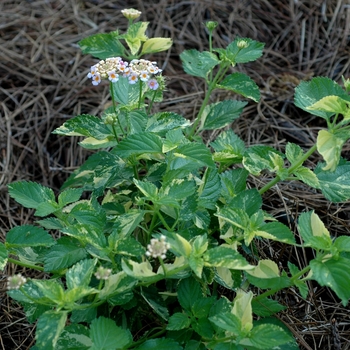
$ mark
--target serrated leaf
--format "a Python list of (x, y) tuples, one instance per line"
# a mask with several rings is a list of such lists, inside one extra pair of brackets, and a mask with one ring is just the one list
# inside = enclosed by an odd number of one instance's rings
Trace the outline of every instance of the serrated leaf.
[(6, 248), (4, 244), (0, 242), (0, 270), (3, 270), (7, 263), (8, 257), (8, 253)]
[(340, 236), (336, 238), (333, 244), (338, 250), (338, 251), (343, 252), (350, 252), (350, 237), (348, 236)]
[(70, 189), (64, 190), (58, 197), (58, 203), (61, 208), (71, 203), (75, 202), (79, 200), (83, 192), (83, 189), (72, 188)]
[(312, 110), (328, 112), (337, 114), (341, 114), (343, 115), (347, 113), (348, 108), (347, 104), (350, 102), (349, 100), (345, 100), (341, 98), (338, 96), (330, 95), (332, 96), (327, 96), (316, 102), (312, 105), (306, 108), (309, 110)]
[(178, 286), (178, 298), (179, 302), (183, 309), (190, 311), (194, 304), (198, 299), (203, 298), (201, 288), (199, 284), (194, 278), (193, 279), (192, 277), (181, 280)]
[(232, 91), (241, 95), (247, 98), (249, 98), (256, 102), (260, 101), (260, 92), (259, 88), (255, 82), (249, 77), (243, 73), (238, 72), (228, 75), (217, 87)]
[(110, 350), (123, 349), (132, 343), (132, 337), (129, 331), (118, 327), (112, 319), (106, 318), (101, 316), (91, 322), (90, 329), (90, 337), (93, 343), (92, 349), (97, 350)]
[(111, 57), (124, 56), (125, 48), (118, 39), (121, 38), (118, 31), (112, 31), (114, 32), (99, 34), (95, 34), (86, 38), (85, 38), (78, 43), (81, 49), (84, 54), (89, 54), (100, 59), (105, 59)]
[(256, 349), (272, 349), (276, 347), (287, 343), (293, 340), (292, 336), (288, 333), (281, 327), (275, 325), (269, 324), (262, 324), (254, 327), (249, 335), (249, 338), (246, 338), (240, 341), (240, 344), (246, 346), (253, 347)]
[(182, 62), (185, 72), (190, 75), (199, 77), (206, 78), (209, 72), (220, 62), (215, 55), (211, 53), (206, 51), (204, 52), (200, 52), (194, 49), (186, 50), (180, 54), (180, 58)]
[(43, 186), (37, 183), (25, 181), (20, 181), (12, 183), (8, 186), (10, 196), (16, 200), (20, 204), (27, 208), (31, 208), (36, 209), (41, 203), (50, 202), (50, 201), (55, 202), (55, 196), (53, 191), (49, 188)]
[(100, 291), (99, 296), (100, 300), (105, 300), (110, 298), (118, 294), (125, 294), (131, 291), (138, 281), (128, 275), (123, 271), (121, 271), (116, 274), (110, 275), (108, 279), (105, 281), (104, 288)]
[(280, 304), (275, 300), (267, 298), (257, 300), (253, 299), (252, 302), (252, 309), (254, 314), (258, 316), (265, 317), (269, 316), (284, 310), (286, 309), (286, 307)]
[(299, 217), (298, 228), (300, 234), (304, 241), (304, 246), (309, 246), (317, 249), (330, 250), (332, 243), (329, 232), (323, 223), (318, 216), (318, 215), (313, 212), (315, 211), (303, 212)]
[(294, 99), (296, 106), (310, 113), (323, 118), (329, 121), (334, 112), (330, 112), (315, 110), (309, 110), (308, 108), (323, 98), (331, 95), (338, 96), (342, 98), (347, 99), (348, 97), (340, 86), (335, 82), (328, 78), (324, 77), (314, 77), (311, 81), (307, 82), (302, 81), (295, 90), (295, 94)]
[(220, 195), (222, 186), (221, 185), (220, 177), (216, 169), (217, 168), (207, 168), (202, 178), (203, 184), (199, 187), (198, 191), (199, 195), (198, 200), (198, 206), (201, 207), (214, 210), (215, 208), (216, 202)]
[(273, 240), (285, 243), (292, 244), (296, 244), (294, 236), (291, 230), (285, 225), (279, 222), (270, 222), (261, 226), (257, 229), (255, 234), (262, 237)]
[(92, 342), (89, 336), (89, 330), (84, 326), (79, 324), (73, 323), (66, 327), (65, 327), (58, 340), (55, 350), (88, 350), (92, 346)]
[(99, 118), (92, 115), (84, 114), (70, 119), (58, 128), (53, 131), (54, 134), (69, 136), (83, 136), (90, 137), (94, 138), (98, 140), (104, 140), (109, 136), (113, 136), (112, 132), (106, 124)]
[(225, 267), (230, 269), (239, 270), (249, 270), (255, 267), (250, 265), (242, 255), (232, 248), (221, 245), (222, 246), (215, 247), (206, 251), (203, 256), (204, 261), (206, 266), (217, 267)]
[(134, 104), (138, 102), (139, 96), (139, 92), (140, 88), (139, 84), (130, 84), (128, 78), (120, 76), (118, 82), (112, 83), (112, 88), (111, 93), (113, 96), (116, 102), (117, 102), (124, 106), (129, 106)]
[(247, 178), (249, 174), (247, 170), (241, 168), (239, 169), (232, 169), (220, 174), (221, 181), (222, 185), (222, 194), (227, 201), (229, 201), (238, 194), (246, 189)]
[[(299, 280), (294, 280), (294, 285), (298, 288), (301, 295), (304, 299), (306, 299), (309, 292), (309, 291), (308, 287), (305, 281), (303, 280), (297, 279)], [(289, 262), (288, 263), (288, 267), (292, 275), (292, 277), (299, 273), (301, 271), (295, 265)]]
[(119, 157), (125, 158), (133, 155), (137, 155), (149, 153), (162, 153), (162, 142), (160, 138), (156, 135), (152, 133), (146, 132), (142, 132), (144, 133), (134, 134), (129, 136), (123, 140), (116, 146), (115, 150)]
[(231, 123), (240, 116), (244, 108), (247, 104), (247, 102), (231, 100), (226, 100), (215, 103), (209, 105), (205, 107), (204, 111), (201, 118), (201, 123), (200, 130), (212, 130), (219, 129)]
[(242, 323), (242, 327), (241, 331), (246, 334), (252, 329), (253, 325), (253, 319), (251, 302), (253, 297), (252, 291), (246, 292), (241, 289), (240, 288), (237, 292), (233, 302), (233, 307), (231, 313), (238, 317)]
[(134, 182), (136, 186), (146, 198), (153, 201), (157, 199), (158, 193), (158, 189), (154, 184), (150, 182), (140, 181), (136, 179), (133, 179)]
[(321, 190), (323, 194), (329, 201), (334, 202), (340, 202), (348, 200), (350, 197), (350, 163), (345, 163), (347, 164), (337, 166), (334, 172), (328, 171), (322, 171), (318, 168), (315, 169), (315, 173), (319, 181)]
[(331, 288), (337, 295), (342, 301), (344, 307), (347, 305), (350, 298), (349, 277), (350, 273), (350, 259), (342, 257), (333, 257), (325, 261), (321, 261), (316, 259), (310, 261), (310, 265), (312, 273), (312, 277), (311, 278), (316, 280), (321, 286), (326, 286)]
[(9, 248), (22, 247), (35, 247), (42, 246), (47, 247), (52, 246), (55, 242), (51, 235), (43, 229), (39, 227), (28, 225), (24, 225), (22, 226), (18, 226), (13, 228), (7, 233), (6, 237), (6, 241), (5, 245)]
[(304, 152), (300, 146), (296, 144), (289, 142), (288, 142), (286, 146), (285, 153), (287, 158), (291, 164), (292, 164), (299, 160), (304, 154)]
[(165, 328), (168, 330), (179, 330), (184, 329), (189, 327), (191, 323), (191, 320), (187, 314), (178, 312), (179, 313), (175, 313), (169, 318), (167, 327)]
[(57, 243), (57, 244), (50, 248), (49, 252), (45, 255), (44, 264), (44, 269), (48, 272), (57, 271), (71, 266), (75, 263), (85, 258), (87, 254), (86, 250), (78, 245), (74, 242), (66, 238), (61, 238)]
[(41, 315), (38, 321), (36, 329), (36, 344), (39, 348), (49, 350), (53, 350), (60, 336), (60, 335), (64, 328), (67, 318), (67, 312), (63, 311), (48, 311)]
[(154, 287), (150, 287), (148, 288), (144, 288), (141, 290), (141, 294), (144, 299), (149, 306), (153, 309), (155, 313), (159, 315), (163, 320), (167, 321), (169, 318), (169, 312), (166, 306), (165, 305), (164, 301), (159, 294), (157, 289)]
[(148, 39), (146, 35), (145, 36), (145, 32), (148, 26), (149, 22), (138, 22), (130, 25), (128, 29), (126, 34), (122, 35), (129, 47), (130, 51), (132, 55), (136, 55), (142, 45), (140, 44)]
[(311, 169), (304, 167), (301, 166), (293, 172), (294, 174), (298, 179), (311, 187), (319, 189), (320, 188), (320, 184), (318, 179), (316, 175)]
[(84, 148), (86, 149), (97, 150), (103, 148), (113, 147), (118, 144), (117, 141), (109, 138), (106, 138), (102, 140), (99, 140), (95, 138), (91, 137), (88, 137), (83, 140), (84, 141), (79, 142), (79, 145)]
[(191, 122), (180, 115), (172, 112), (162, 112), (158, 113), (149, 118), (147, 124), (146, 131), (156, 133), (161, 135), (165, 135), (169, 131), (180, 128), (185, 128), (191, 125)]
[(86, 288), (89, 284), (97, 261), (96, 259), (85, 259), (77, 263), (67, 271), (66, 276), (67, 289), (72, 289), (85, 286)]
[(224, 312), (220, 314), (219, 314), (209, 317), (209, 320), (213, 323), (218, 327), (233, 334), (235, 336), (239, 336), (242, 325), (241, 320), (235, 315), (230, 312)]
[(143, 55), (149, 53), (154, 53), (164, 51), (169, 49), (172, 45), (172, 39), (168, 38), (158, 37), (154, 38), (152, 38), (145, 41), (142, 47), (141, 55)]
[[(248, 38), (243, 38), (237, 37), (232, 43), (228, 45), (226, 50), (226, 54), (228, 58), (233, 64), (240, 63), (244, 63), (254, 61), (260, 57), (261, 57), (263, 49), (265, 44)], [(244, 42), (246, 43), (246, 47), (239, 47), (239, 43)]]
[(171, 160), (169, 165), (172, 170), (183, 168), (189, 165), (193, 169), (200, 167), (206, 166), (210, 167), (214, 167), (215, 163), (214, 162), (210, 151), (204, 144), (200, 143), (192, 143), (188, 144), (180, 145), (174, 152)]

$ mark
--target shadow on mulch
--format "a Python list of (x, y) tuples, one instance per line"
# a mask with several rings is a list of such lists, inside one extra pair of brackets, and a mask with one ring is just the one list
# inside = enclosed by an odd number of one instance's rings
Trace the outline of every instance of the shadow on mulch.
[[(213, 40), (216, 47), (226, 47), (237, 35), (265, 42), (264, 56), (256, 62), (236, 68), (251, 76), (261, 88), (262, 98), (258, 104), (249, 103), (243, 115), (231, 128), (249, 145), (260, 143), (268, 144), (283, 150), (288, 140), (306, 148), (314, 143), (318, 130), (324, 126), (323, 121), (304, 113), (293, 106), (294, 87), (302, 80), (322, 75), (341, 83), (341, 76), (349, 77), (350, 65), (350, 5), (340, 0), (295, 0), (217, 1), (205, 0), (183, 1), (33, 0), (0, 0), (0, 240), (4, 240), (7, 231), (15, 226), (33, 222), (33, 212), (22, 208), (9, 198), (6, 185), (17, 180), (36, 181), (57, 191), (67, 176), (85, 160), (90, 153), (77, 145), (78, 138), (64, 138), (50, 133), (72, 116), (84, 113), (98, 115), (108, 101), (107, 87), (93, 87), (86, 77), (88, 70), (96, 61), (90, 56), (83, 57), (76, 42), (92, 34), (126, 28), (126, 21), (119, 11), (127, 6), (142, 10), (142, 19), (150, 22), (149, 36), (173, 37), (174, 44), (170, 52), (158, 54), (147, 58), (158, 61), (168, 79), (168, 90), (159, 109), (170, 109), (189, 118), (194, 116), (203, 97), (203, 82), (184, 74), (179, 57), (184, 49), (195, 48), (202, 51), (208, 47), (203, 21), (214, 20), (220, 23)], [(331, 291), (310, 282), (310, 294), (305, 300), (292, 288), (277, 296), (288, 308), (278, 316), (295, 335), (301, 349), (350, 349), (350, 319), (348, 310), (343, 307)], [(314, 208), (334, 236), (349, 233), (349, 203), (331, 204), (318, 193), (298, 183), (280, 183), (265, 195), (265, 210), (286, 223), (296, 232), (294, 222), (301, 211)], [(34, 272), (9, 264), (0, 278), (0, 350), (29, 349), (34, 343), (34, 327), (27, 323), (22, 309), (5, 295), (5, 277), (20, 272), (28, 277), (40, 277)], [(310, 258), (309, 252), (274, 243), (259, 246), (261, 256), (272, 259), (284, 266), (290, 261), (299, 267), (305, 266)], [(250, 179), (253, 186), (261, 187), (269, 178)], [(229, 97), (228, 92), (218, 92), (213, 97), (213, 101)], [(309, 161), (309, 167), (314, 167), (319, 158), (317, 154)], [(349, 159), (350, 147), (346, 145), (342, 156)], [(207, 133), (208, 142), (215, 137), (217, 133)]]

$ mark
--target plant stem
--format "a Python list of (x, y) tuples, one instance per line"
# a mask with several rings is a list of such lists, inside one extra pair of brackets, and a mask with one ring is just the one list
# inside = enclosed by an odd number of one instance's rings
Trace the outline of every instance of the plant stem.
[(151, 101), (147, 111), (147, 115), (149, 114), (153, 105), (156, 95), (156, 90), (155, 90)]
[(139, 99), (138, 104), (138, 108), (139, 110), (141, 106), (142, 92), (142, 81), (140, 78), (139, 83)]
[(32, 269), (40, 271), (44, 271), (44, 268), (39, 266), (28, 264), (18, 260), (12, 258), (8, 258), (8, 262), (15, 264), (19, 266), (20, 266)]
[[(317, 150), (317, 145), (315, 144), (302, 156), (294, 163), (292, 164), (288, 170), (288, 174), (291, 175), (294, 171), (296, 169), (300, 167), (311, 155), (313, 153)], [(280, 176), (277, 175), (277, 176), (260, 189), (259, 192), (261, 194), (265, 193), (268, 190), (281, 180)]]
[[(121, 130), (121, 131), (125, 137), (126, 135), (122, 126), (120, 122), (116, 107), (116, 102), (114, 96), (114, 89), (113, 84), (114, 83), (110, 82), (110, 87), (112, 102), (115, 115), (116, 115), (117, 121)], [(113, 130), (115, 137), (116, 135), (116, 133), (114, 128), (113, 126)], [(117, 142), (118, 142), (118, 138), (116, 137)]]

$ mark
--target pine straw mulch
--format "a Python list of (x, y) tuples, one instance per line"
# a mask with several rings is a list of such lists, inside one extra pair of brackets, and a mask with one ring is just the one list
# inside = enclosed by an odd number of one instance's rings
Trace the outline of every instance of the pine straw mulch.
[[(250, 103), (243, 115), (232, 127), (249, 145), (260, 143), (272, 145), (283, 150), (287, 141), (294, 142), (305, 148), (314, 143), (318, 130), (325, 125), (323, 121), (306, 114), (293, 106), (293, 90), (299, 81), (322, 75), (340, 82), (342, 75), (349, 78), (350, 62), (350, 7), (345, 0), (289, 0), (223, 1), (199, 0), (187, 1), (165, 0), (156, 1), (60, 0), (0, 0), (0, 237), (2, 241), (10, 227), (33, 222), (33, 212), (22, 208), (9, 198), (6, 185), (17, 180), (36, 181), (57, 191), (69, 174), (85, 160), (89, 153), (77, 146), (78, 138), (58, 137), (50, 133), (70, 117), (84, 113), (99, 115), (108, 100), (107, 87), (93, 87), (86, 77), (89, 67), (96, 62), (91, 56), (82, 56), (77, 41), (92, 34), (126, 28), (126, 21), (119, 12), (126, 7), (133, 7), (143, 11), (142, 20), (150, 21), (149, 36), (167, 36), (173, 38), (174, 44), (171, 52), (154, 55), (150, 59), (158, 61), (168, 79), (168, 90), (164, 101), (159, 108), (166, 108), (192, 119), (203, 95), (203, 82), (184, 74), (178, 55), (185, 49), (192, 48), (205, 51), (207, 43), (203, 22), (210, 19), (220, 22), (214, 40), (216, 47), (224, 47), (237, 36), (249, 37), (266, 43), (264, 56), (256, 62), (237, 68), (249, 74), (259, 85), (262, 91), (262, 99), (258, 104)], [(278, 316), (293, 332), (301, 349), (350, 349), (350, 323), (349, 310), (343, 307), (336, 296), (329, 290), (310, 282), (310, 295), (304, 300), (296, 290), (290, 289), (277, 296), (288, 308)], [(348, 203), (330, 204), (318, 193), (298, 183), (281, 183), (265, 194), (265, 209), (289, 225), (298, 234), (295, 228), (295, 218), (304, 210), (315, 209), (334, 236), (348, 233), (349, 212)], [(28, 324), (20, 307), (6, 296), (5, 289), (6, 276), (22, 272), (25, 276), (40, 278), (37, 273), (9, 264), (0, 278), (0, 350), (29, 349), (33, 344), (34, 327)], [(265, 244), (259, 247), (262, 256), (273, 259), (284, 267), (289, 260), (301, 268), (312, 258), (309, 251), (287, 247), (282, 244)], [(261, 187), (268, 179), (268, 173), (265, 178), (250, 179), (252, 185)], [(213, 101), (229, 97), (228, 93), (222, 91), (213, 95)], [(316, 153), (309, 162), (309, 167), (314, 167), (319, 158)], [(349, 158), (350, 147), (346, 144), (343, 156)], [(208, 141), (215, 137), (216, 133), (206, 134)]]

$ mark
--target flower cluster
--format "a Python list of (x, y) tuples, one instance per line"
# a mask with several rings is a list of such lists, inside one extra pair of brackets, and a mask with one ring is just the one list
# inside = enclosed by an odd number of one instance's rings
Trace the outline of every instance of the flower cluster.
[(133, 20), (138, 18), (143, 13), (135, 9), (131, 8), (128, 9), (125, 9), (121, 11), (124, 16), (128, 19)]
[(19, 273), (19, 274), (8, 277), (7, 284), (7, 289), (10, 290), (14, 290), (18, 289), (23, 285), (26, 283), (27, 279), (24, 277)]
[(146, 255), (155, 258), (160, 257), (163, 259), (167, 258), (165, 254), (170, 247), (169, 243), (166, 242), (166, 238), (163, 234), (162, 236), (161, 234), (160, 239), (151, 239), (150, 243), (147, 247)]
[(104, 268), (103, 266), (99, 266), (97, 269), (97, 270), (94, 275), (95, 275), (96, 278), (100, 280), (107, 280), (109, 277), (112, 271), (111, 269)]
[(130, 84), (134, 84), (140, 80), (147, 83), (150, 89), (157, 90), (159, 86), (157, 80), (153, 78), (156, 74), (161, 73), (162, 70), (158, 68), (156, 62), (152, 62), (144, 59), (134, 59), (129, 63), (124, 61), (119, 57), (112, 57), (102, 61), (91, 67), (90, 71), (87, 76), (92, 79), (92, 85), (98, 85), (102, 79), (107, 79), (112, 82), (117, 82), (120, 76), (127, 77)]

